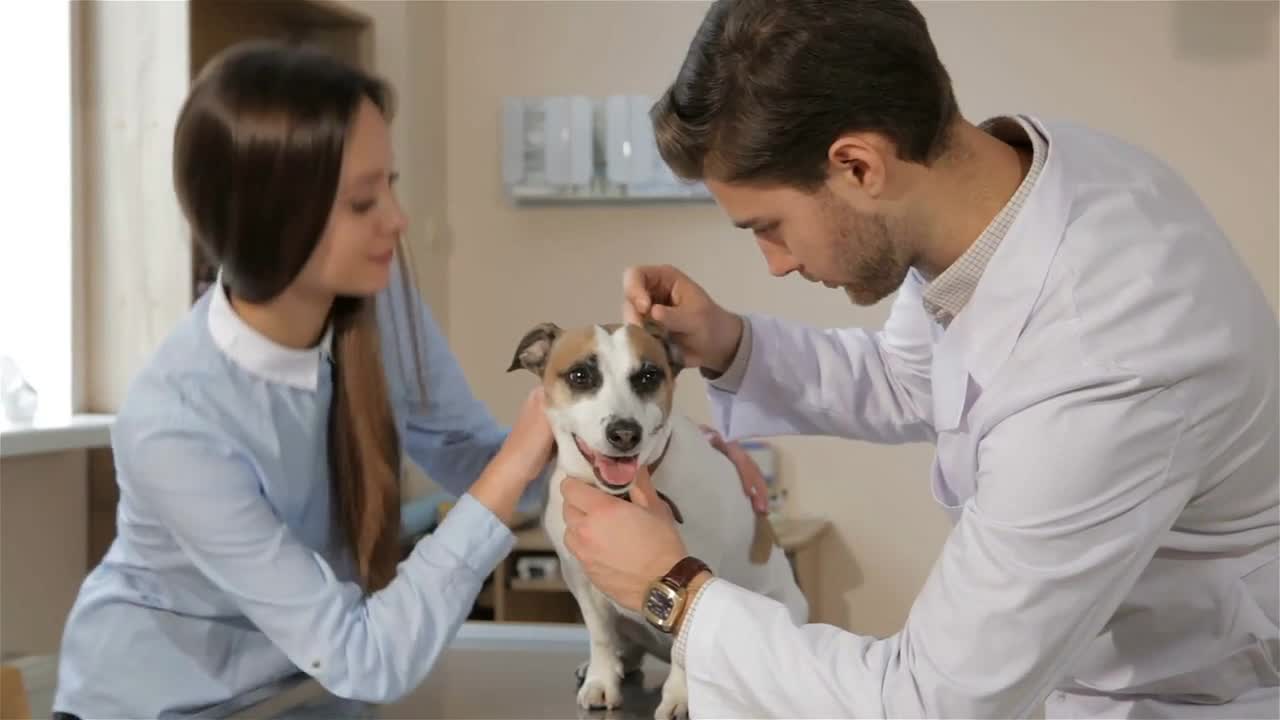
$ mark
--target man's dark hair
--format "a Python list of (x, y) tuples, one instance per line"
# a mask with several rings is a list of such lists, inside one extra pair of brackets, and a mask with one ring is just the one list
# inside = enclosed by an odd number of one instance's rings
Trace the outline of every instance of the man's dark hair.
[(899, 159), (928, 165), (945, 151), (950, 128), (958, 113), (948, 73), (940, 62), (922, 14), (909, 0), (718, 0), (709, 10), (694, 38), (676, 80), (650, 110), (659, 152), (676, 175), (692, 181), (710, 177), (727, 182), (774, 182), (812, 190), (827, 179), (827, 149), (840, 134), (867, 130), (882, 134), (894, 142)]

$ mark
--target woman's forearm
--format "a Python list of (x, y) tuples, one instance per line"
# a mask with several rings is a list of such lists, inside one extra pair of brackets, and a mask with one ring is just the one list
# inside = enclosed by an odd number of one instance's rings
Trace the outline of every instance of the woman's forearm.
[(511, 523), (517, 507), (524, 493), (535, 477), (522, 477), (523, 473), (518, 464), (509, 462), (500, 450), (488, 464), (467, 492), (488, 509), (506, 525)]

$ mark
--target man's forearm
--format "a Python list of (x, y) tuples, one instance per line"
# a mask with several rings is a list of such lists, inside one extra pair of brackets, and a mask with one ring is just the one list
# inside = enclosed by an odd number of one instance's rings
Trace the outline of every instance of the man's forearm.
[(738, 341), (733, 354), (725, 364), (723, 370), (719, 372), (706, 368), (702, 368), (702, 375), (713, 387), (726, 392), (734, 393), (741, 387), (752, 352), (752, 340), (751, 323), (747, 318), (741, 317), (741, 330)]
[(733, 362), (723, 375), (707, 383), (716, 427), (729, 440), (751, 437), (786, 435), (823, 435), (877, 442), (905, 442), (931, 440), (929, 378), (883, 343), (894, 338), (858, 328), (823, 330), (764, 316), (745, 318), (743, 338)]

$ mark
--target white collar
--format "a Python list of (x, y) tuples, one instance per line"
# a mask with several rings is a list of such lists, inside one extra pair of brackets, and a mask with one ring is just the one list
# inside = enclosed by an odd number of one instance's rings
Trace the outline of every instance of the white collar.
[(208, 326), (215, 345), (234, 362), (246, 370), (266, 380), (305, 390), (316, 390), (321, 370), (331, 355), (332, 327), (327, 327), (324, 335), (318, 344), (308, 349), (293, 349), (277, 343), (250, 327), (236, 312), (229, 301), (220, 271), (212, 287), (208, 315)]

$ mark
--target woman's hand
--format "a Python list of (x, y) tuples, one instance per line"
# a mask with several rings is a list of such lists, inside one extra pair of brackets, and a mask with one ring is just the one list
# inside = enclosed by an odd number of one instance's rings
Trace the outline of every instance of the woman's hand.
[(590, 482), (568, 477), (561, 482), (566, 546), (579, 561), (594, 586), (626, 608), (638, 611), (650, 583), (666, 574), (687, 552), (675, 525), (670, 508), (657, 495), (646, 468), (640, 466), (630, 492), (631, 503), (605, 493)]
[(524, 478), (524, 486), (543, 472), (555, 451), (555, 439), (546, 414), (545, 390), (540, 384), (528, 394), (520, 410), (516, 421), (498, 453), (497, 459), (517, 478)]
[(530, 483), (545, 470), (555, 451), (555, 439), (545, 412), (545, 392), (540, 384), (526, 398), (515, 422), (498, 452), (472, 487), (469, 493), (487, 507), (505, 523), (509, 523), (520, 498)]
[(717, 431), (706, 425), (700, 425), (701, 430), (715, 448), (724, 454), (734, 464), (739, 476), (745, 493), (751, 501), (754, 510), (759, 513), (768, 512), (768, 487), (760, 468), (740, 444), (726, 442)]

